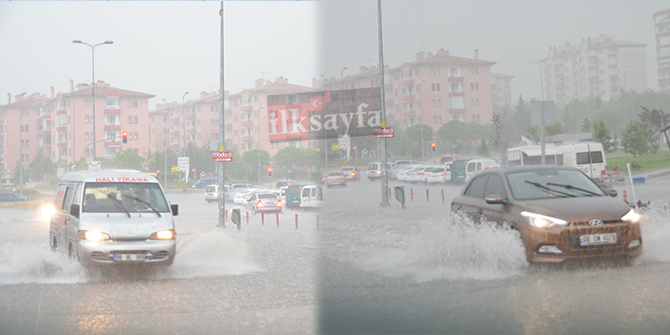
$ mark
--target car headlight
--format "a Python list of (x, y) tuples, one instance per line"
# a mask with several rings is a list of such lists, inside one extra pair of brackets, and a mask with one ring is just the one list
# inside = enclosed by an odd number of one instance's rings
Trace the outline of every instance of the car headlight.
[(78, 238), (81, 239), (94, 242), (110, 240), (110, 236), (107, 234), (102, 232), (91, 230), (80, 230), (82, 231), (78, 231)]
[(150, 236), (150, 239), (166, 240), (173, 239), (176, 237), (176, 231), (175, 231), (171, 229), (167, 230), (164, 230), (158, 231), (154, 233)]
[(568, 223), (567, 221), (560, 219), (535, 213), (523, 211), (521, 215), (533, 226), (541, 228), (545, 228), (554, 226), (559, 225), (567, 225)]
[(624, 215), (621, 219), (621, 221), (626, 222), (631, 222), (636, 223), (639, 221), (640, 217), (640, 215), (633, 210), (632, 209)]

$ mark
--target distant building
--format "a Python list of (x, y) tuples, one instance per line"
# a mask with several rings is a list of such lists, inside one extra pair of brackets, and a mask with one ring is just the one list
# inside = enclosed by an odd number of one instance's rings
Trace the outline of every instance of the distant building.
[[(148, 124), (148, 101), (153, 95), (116, 88), (102, 81), (96, 82), (95, 97), (95, 144), (93, 137), (93, 99), (91, 85), (85, 84), (74, 85), (70, 80), (70, 92), (55, 94), (53, 87), (49, 98), (38, 93), (17, 95), (13, 103), (9, 93), (6, 105), (0, 106), (0, 123), (2, 127), (0, 134), (0, 151), (2, 155), (2, 171), (5, 178), (12, 172), (17, 161), (21, 161), (26, 166), (40, 153), (62, 167), (84, 157), (87, 162), (94, 160), (93, 149), (95, 145), (96, 157), (111, 159), (121, 150), (131, 150), (140, 155), (145, 155), (149, 147)], [(122, 134), (126, 130), (128, 134), (128, 143), (122, 143)]]
[[(260, 149), (268, 152), (271, 156), (275, 154), (281, 149), (289, 145), (301, 148), (318, 149), (316, 141), (302, 141), (272, 142), (269, 138), (267, 101), (278, 95), (294, 94), (317, 91), (315, 79), (312, 87), (290, 84), (286, 78), (278, 77), (275, 81), (258, 79), (253, 88), (245, 89), (235, 94), (226, 93), (224, 103), (224, 125), (225, 149), (230, 151), (234, 149), (240, 154), (253, 149)], [(214, 145), (218, 149), (220, 130), (220, 112), (219, 92), (201, 92), (200, 97), (196, 99), (187, 101), (183, 104), (173, 103), (157, 104), (155, 109), (149, 112), (149, 129), (151, 150), (163, 153), (166, 129), (166, 114), (170, 116), (167, 126), (168, 145), (170, 149), (180, 152), (185, 144), (193, 143), (197, 147)], [(184, 133), (186, 138), (184, 143)]]
[(511, 80), (515, 76), (505, 74), (495, 73), (491, 72), (491, 83), (492, 101), (493, 105), (506, 106), (510, 106), (512, 103), (511, 84)]
[(658, 92), (670, 93), (670, 9), (654, 12), (653, 17), (655, 24), (656, 47), (657, 63), (658, 85)]
[(600, 36), (593, 38), (587, 38), (577, 45), (568, 44), (561, 46), (550, 47), (548, 56), (540, 62), (543, 63), (545, 100), (553, 100), (559, 107), (574, 99), (581, 99), (591, 96), (598, 96), (605, 101), (618, 97), (621, 90), (634, 90), (640, 92), (647, 89), (646, 65), (645, 50), (646, 44), (616, 40), (612, 37)]
[[(421, 124), (429, 125), (435, 130), (451, 120), (469, 121), (485, 124), (492, 120), (492, 91), (491, 66), (496, 63), (479, 59), (478, 50), (474, 50), (473, 58), (467, 58), (450, 55), (449, 51), (441, 49), (435, 54), (418, 52), (414, 61), (404, 63), (396, 67), (388, 67), (385, 71), (385, 109), (389, 124), (404, 129), (412, 125)], [(361, 66), (358, 74), (328, 81), (326, 87), (333, 90), (340, 89), (379, 87), (379, 69)]]

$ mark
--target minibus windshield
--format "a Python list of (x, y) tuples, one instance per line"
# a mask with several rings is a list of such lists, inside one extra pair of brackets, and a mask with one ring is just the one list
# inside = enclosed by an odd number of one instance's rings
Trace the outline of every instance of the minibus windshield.
[(84, 194), (83, 212), (120, 212), (124, 213), (143, 212), (153, 212), (157, 213), (170, 211), (169, 206), (158, 183), (139, 183), (117, 182), (95, 182), (93, 183), (87, 183)]

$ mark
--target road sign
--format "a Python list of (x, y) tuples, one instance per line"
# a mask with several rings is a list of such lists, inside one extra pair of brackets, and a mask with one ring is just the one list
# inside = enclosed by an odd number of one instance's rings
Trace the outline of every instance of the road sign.
[(179, 170), (185, 171), (183, 170), (188, 170), (190, 165), (190, 158), (188, 157), (178, 157), (178, 166)]
[(228, 151), (219, 152), (215, 151), (213, 152), (212, 153), (212, 161), (215, 162), (232, 162), (233, 160), (233, 156), (232, 152), (226, 152)]
[(171, 166), (171, 172), (179, 172), (180, 168), (179, 170), (179, 166)]
[(394, 136), (394, 128), (392, 127), (375, 127), (373, 131), (373, 137), (376, 138), (393, 138)]
[(333, 151), (338, 150), (339, 150), (339, 145), (337, 144), (333, 144), (331, 148)]
[(88, 163), (89, 169), (90, 170), (100, 170), (100, 161), (91, 161)]

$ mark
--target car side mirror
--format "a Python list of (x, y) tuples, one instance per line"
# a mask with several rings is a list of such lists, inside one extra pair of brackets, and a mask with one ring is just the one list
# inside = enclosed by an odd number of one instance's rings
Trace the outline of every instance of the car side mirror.
[(170, 208), (173, 216), (178, 216), (178, 204), (170, 204)]
[(493, 194), (486, 197), (485, 198), (486, 203), (489, 204), (504, 204), (506, 203), (502, 196), (497, 194)]
[(605, 193), (608, 195), (612, 197), (616, 197), (618, 194), (616, 190), (612, 189), (607, 189), (606, 188)]
[(70, 210), (69, 214), (73, 216), (74, 217), (79, 218), (80, 205), (76, 204), (72, 204), (70, 208)]

